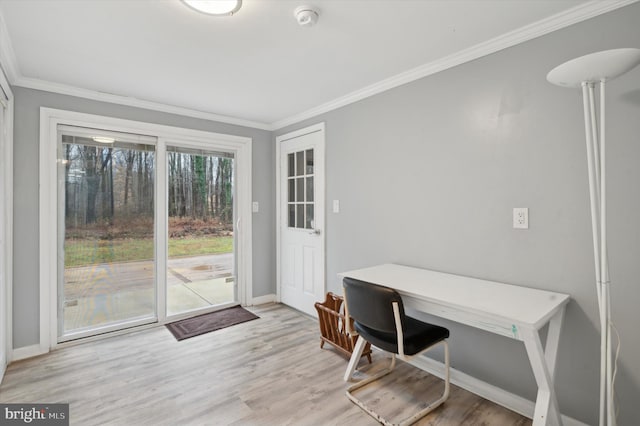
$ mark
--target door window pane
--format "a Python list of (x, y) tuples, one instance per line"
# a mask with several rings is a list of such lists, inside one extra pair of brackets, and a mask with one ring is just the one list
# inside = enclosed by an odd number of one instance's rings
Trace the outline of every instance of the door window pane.
[(296, 201), (299, 202), (304, 202), (304, 178), (297, 178), (296, 181)]
[(298, 204), (296, 207), (296, 227), (299, 228), (304, 228), (304, 204)]
[(308, 204), (307, 203), (306, 208), (305, 228), (310, 229), (314, 229), (315, 225), (314, 220), (314, 205), (312, 204)]
[(308, 149), (310, 150), (306, 150), (306, 173), (307, 175), (315, 173), (314, 172), (314, 150), (312, 149)]
[(288, 182), (288, 198), (287, 198), (289, 202), (295, 202), (295, 180), (293, 179), (289, 179)]
[(296, 153), (296, 175), (298, 176), (302, 176), (305, 174), (304, 161), (304, 151), (301, 151)]
[(295, 175), (295, 166), (294, 155), (295, 154), (292, 153), (288, 154), (288, 176), (290, 177)]
[(295, 216), (296, 218), (295, 204), (289, 204), (288, 207), (288, 227), (295, 228)]
[(309, 202), (313, 202), (314, 200), (314, 178), (312, 177), (307, 177), (306, 180), (306, 201)]

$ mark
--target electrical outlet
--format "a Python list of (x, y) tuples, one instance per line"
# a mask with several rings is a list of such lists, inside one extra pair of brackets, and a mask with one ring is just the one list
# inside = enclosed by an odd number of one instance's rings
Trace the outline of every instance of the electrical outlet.
[(529, 229), (528, 208), (513, 208), (513, 229)]

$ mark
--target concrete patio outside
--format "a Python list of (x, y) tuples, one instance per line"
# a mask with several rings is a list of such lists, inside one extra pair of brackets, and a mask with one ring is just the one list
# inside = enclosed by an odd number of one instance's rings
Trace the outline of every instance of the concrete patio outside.
[[(155, 303), (154, 274), (154, 261), (133, 261), (129, 262), (106, 263), (65, 269), (65, 285), (64, 328), (66, 332), (133, 319), (153, 316)], [(171, 315), (196, 309), (234, 301), (233, 253), (212, 255), (204, 255), (168, 259), (167, 286), (167, 314)]]

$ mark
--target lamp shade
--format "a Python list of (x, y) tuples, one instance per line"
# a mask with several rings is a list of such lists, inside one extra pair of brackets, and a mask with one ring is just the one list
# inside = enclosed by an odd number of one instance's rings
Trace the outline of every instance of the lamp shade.
[(603, 79), (607, 81), (617, 78), (640, 64), (640, 49), (632, 48), (622, 48), (598, 52), (579, 57), (566, 62), (554, 68), (548, 73), (547, 79), (550, 83), (565, 87), (575, 88), (579, 88), (583, 82), (599, 82)]

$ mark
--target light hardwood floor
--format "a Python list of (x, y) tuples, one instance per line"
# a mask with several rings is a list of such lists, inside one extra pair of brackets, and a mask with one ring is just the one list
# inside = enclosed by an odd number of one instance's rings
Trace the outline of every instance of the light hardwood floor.
[[(10, 364), (0, 389), (0, 403), (70, 403), (70, 420), (72, 425), (275, 425), (346, 425), (353, 426), (378, 424), (373, 419), (348, 400), (344, 393), (348, 385), (341, 380), (348, 360), (332, 349), (319, 349), (319, 331), (316, 321), (282, 305), (273, 304), (250, 308), (260, 319), (182, 341), (178, 343), (164, 326), (60, 349), (43, 356)], [(441, 381), (414, 367), (400, 362), (395, 372), (361, 391), (358, 395), (378, 408), (382, 415), (405, 416), (418, 408), (420, 401), (403, 396), (410, 394), (426, 398), (441, 390)], [(417, 425), (531, 425), (530, 420), (452, 385), (451, 397), (444, 405), (420, 421)], [(371, 367), (364, 358), (360, 364), (362, 374), (384, 368), (389, 360), (380, 352), (374, 351)]]

